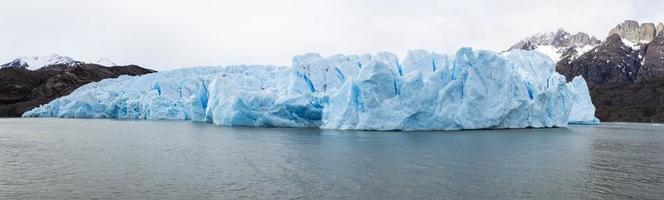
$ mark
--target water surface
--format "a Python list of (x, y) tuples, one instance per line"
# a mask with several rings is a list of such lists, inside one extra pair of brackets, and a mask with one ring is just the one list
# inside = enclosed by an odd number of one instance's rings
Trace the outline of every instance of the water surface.
[(135, 121), (60, 119), (0, 119), (0, 199), (261, 199), (565, 199), (664, 199), (664, 126), (656, 124), (606, 123), (599, 126), (573, 126), (568, 128), (429, 132), (360, 132), (305, 129), (261, 128), (235, 128), (179, 121)]

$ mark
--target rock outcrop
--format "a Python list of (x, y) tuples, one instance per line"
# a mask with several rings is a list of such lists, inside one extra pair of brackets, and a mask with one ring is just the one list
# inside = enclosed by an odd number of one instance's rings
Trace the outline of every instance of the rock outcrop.
[(637, 80), (641, 82), (664, 79), (664, 34), (659, 34), (655, 39), (646, 45), (642, 47), (643, 53), (642, 65), (639, 70)]
[(656, 36), (660, 34), (664, 28), (664, 24), (660, 23), (657, 26), (653, 23), (644, 23), (640, 24), (636, 21), (632, 20), (625, 20), (624, 22), (618, 25), (614, 28), (610, 30), (608, 35), (618, 34), (624, 39), (630, 42), (635, 43), (647, 43), (653, 40)]

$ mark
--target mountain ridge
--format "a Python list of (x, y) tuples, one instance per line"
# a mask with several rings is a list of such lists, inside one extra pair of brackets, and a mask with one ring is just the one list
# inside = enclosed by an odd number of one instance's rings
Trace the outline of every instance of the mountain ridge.
[(30, 70), (37, 70), (41, 68), (46, 67), (53, 65), (67, 65), (71, 67), (84, 64), (96, 64), (109, 67), (118, 66), (115, 62), (106, 57), (98, 59), (96, 62), (86, 62), (74, 59), (68, 56), (62, 56), (58, 54), (52, 54), (47, 56), (22, 56), (14, 59), (10, 62), (0, 65), (0, 68), (24, 68)]
[(569, 33), (560, 27), (557, 31), (545, 33), (539, 33), (528, 37), (511, 46), (508, 50), (518, 49), (529, 50), (537, 50), (549, 56), (556, 62), (563, 59), (573, 59), (586, 52), (595, 46), (601, 43), (597, 38), (586, 33), (580, 32), (573, 34)]
[(70, 57), (66, 56), (61, 56), (57, 54), (53, 54), (48, 56), (25, 56), (19, 57), (15, 59), (8, 63), (0, 65), (0, 68), (23, 68), (31, 70), (35, 70), (52, 65), (64, 65), (75, 66), (84, 63), (84, 62), (74, 60)]

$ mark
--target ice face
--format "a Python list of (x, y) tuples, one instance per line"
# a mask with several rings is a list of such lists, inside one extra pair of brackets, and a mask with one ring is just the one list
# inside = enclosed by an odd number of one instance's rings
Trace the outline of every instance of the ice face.
[[(329, 104), (324, 108), (322, 128), (357, 130), (447, 130), (493, 128), (554, 127), (567, 126), (567, 117), (575, 99), (575, 94), (562, 76), (550, 70), (536, 70), (552, 63), (540, 54), (522, 51), (501, 55), (486, 51), (474, 51), (467, 48), (458, 51), (454, 60), (438, 65), (449, 67), (440, 71), (426, 70), (431, 74), (428, 79), (423, 79), (422, 70), (416, 70), (402, 77), (392, 72), (389, 67), (381, 63), (375, 63), (363, 69), (357, 79), (347, 82), (339, 92), (331, 96)], [(408, 57), (421, 60), (421, 55)], [(419, 69), (434, 69), (417, 65)]]
[(533, 51), (515, 50), (500, 54), (488, 51), (475, 51), (469, 48), (462, 48), (454, 56), (445, 56), (422, 50), (411, 51), (401, 63), (394, 54), (384, 52), (370, 55), (354, 56), (337, 55), (324, 58), (317, 54), (308, 54), (294, 57), (291, 67), (255, 66), (202, 67), (162, 72), (135, 77), (125, 76), (89, 84), (78, 89), (71, 94), (25, 113), (25, 117), (58, 117), (189, 120), (232, 126), (304, 127), (351, 130), (449, 130), (495, 128), (562, 127), (569, 123), (597, 123), (585, 80), (578, 78), (570, 83), (565, 83), (565, 78), (554, 70), (552, 61), (544, 55)]
[(107, 79), (82, 86), (69, 95), (54, 100), (47, 104), (26, 112), (23, 116), (46, 117), (100, 118), (137, 119), (184, 120), (204, 121), (204, 113), (200, 111), (207, 109), (207, 88), (210, 81), (218, 75), (231, 70), (232, 68), (202, 67), (155, 73), (136, 77), (124, 76), (113, 79)]
[(595, 117), (595, 108), (592, 103), (591, 98), (587, 84), (582, 76), (576, 76), (571, 83), (573, 88), (577, 95), (568, 120), (570, 124), (583, 124), (588, 125), (599, 124), (599, 119)]
[(402, 64), (403, 68), (403, 75), (407, 74), (411, 72), (418, 71), (422, 73), (427, 75), (431, 74), (440, 69), (446, 68), (447, 61), (447, 57), (443, 55), (438, 54), (424, 50), (413, 50), (409, 51)]
[(244, 69), (244, 73), (228, 74), (223, 74), (212, 81), (209, 85), (209, 99), (206, 114), (210, 122), (220, 125), (251, 126), (290, 127), (317, 127), (320, 123), (320, 114), (322, 107), (317, 103), (313, 92), (308, 92), (289, 95), (286, 89), (289, 84), (295, 91), (308, 91), (311, 86), (307, 84), (311, 80), (302, 78), (302, 72), (284, 68), (254, 66), (250, 69)]

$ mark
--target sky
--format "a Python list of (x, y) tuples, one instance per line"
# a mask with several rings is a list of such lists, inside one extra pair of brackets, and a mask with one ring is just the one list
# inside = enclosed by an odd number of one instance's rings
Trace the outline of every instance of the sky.
[(159, 70), (196, 66), (245, 64), (289, 65), (293, 56), (313, 52), (326, 56), (337, 54), (359, 54), (390, 51), (402, 58), (408, 50), (423, 49), (446, 54), (454, 53), (460, 46), (502, 51), (523, 38), (536, 33), (553, 31), (562, 28), (571, 32), (585, 32), (603, 39), (609, 30), (627, 18), (645, 22), (664, 21), (664, 2), (657, 0), (459, 0), (452, 1), (442, 0), (247, 0), (230, 1), (222, 0), (1, 0), (0, 5), (0, 63), (8, 62), (19, 56), (65, 55), (81, 61), (93, 62), (101, 58), (107, 58), (119, 64), (134, 64)]

